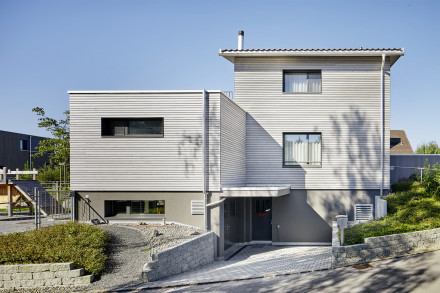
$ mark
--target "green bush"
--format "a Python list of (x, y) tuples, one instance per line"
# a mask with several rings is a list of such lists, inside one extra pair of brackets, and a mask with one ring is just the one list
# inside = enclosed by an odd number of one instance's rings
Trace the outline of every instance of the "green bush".
[(392, 192), (400, 192), (410, 190), (411, 186), (412, 186), (412, 182), (406, 181), (399, 181), (399, 182), (392, 184), (391, 188), (392, 190)]
[(84, 268), (86, 272), (98, 275), (103, 271), (107, 257), (105, 253), (105, 249), (109, 239), (108, 235), (102, 230), (96, 227), (84, 224), (74, 223), (68, 223), (66, 224), (60, 224), (42, 228), (38, 230), (21, 233), (14, 233), (6, 235), (0, 235), (0, 264), (6, 265), (11, 264), (49, 263), (60, 262), (74, 262), (76, 267), (80, 268)]
[(389, 195), (385, 198), (387, 200), (388, 212), (387, 216), (381, 219), (375, 220), (360, 224), (354, 226), (345, 230), (344, 243), (346, 245), (364, 243), (364, 238), (371, 237), (417, 231), (436, 228), (440, 228), (440, 201), (437, 200), (436, 196), (428, 192), (424, 185), (418, 182), (412, 182), (408, 189), (404, 191), (400, 191)]
[(38, 171), (37, 177), (38, 181), (42, 182), (53, 181), (60, 181), (60, 168), (57, 166), (47, 165), (42, 168), (41, 167)]

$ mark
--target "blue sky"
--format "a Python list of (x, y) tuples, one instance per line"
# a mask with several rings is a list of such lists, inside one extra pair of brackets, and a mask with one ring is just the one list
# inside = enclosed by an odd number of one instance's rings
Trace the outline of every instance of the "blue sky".
[(30, 110), (36, 106), (43, 107), (49, 116), (61, 118), (61, 113), (69, 107), (67, 90), (206, 89), (233, 90), (233, 64), (218, 56), (218, 49), (237, 48), (237, 30), (245, 30), (245, 48), (388, 48), (405, 48), (405, 55), (392, 67), (391, 110), (391, 129), (405, 129), (413, 147), (433, 139), (440, 143), (440, 98), (440, 61), (436, 53), (440, 47), (440, 1), (383, 1), (226, 1), (197, 1), (69, 0), (42, 1), (0, 0), (0, 129), (37, 135), (48, 135), (45, 131), (37, 127), (37, 117)]

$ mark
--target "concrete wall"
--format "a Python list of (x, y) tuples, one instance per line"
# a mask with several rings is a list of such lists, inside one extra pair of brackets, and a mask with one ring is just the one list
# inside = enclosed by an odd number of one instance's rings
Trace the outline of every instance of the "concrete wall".
[(151, 282), (185, 272), (186, 271), (191, 270), (214, 261), (215, 254), (216, 238), (212, 231), (201, 236), (160, 252), (153, 254), (153, 260), (145, 265), (143, 269), (142, 275), (145, 281)]
[(377, 237), (365, 238), (364, 243), (355, 245), (345, 246), (339, 246), (339, 241), (334, 241), (332, 249), (332, 263), (333, 267), (338, 267), (364, 263), (389, 258), (401, 257), (401, 256), (414, 254), (432, 251), (440, 249), (440, 228), (428, 230), (399, 234), (389, 235)]
[(272, 198), (272, 242), (290, 242), (298, 244), (321, 243), (331, 243), (331, 228), (332, 222), (336, 215), (347, 213), (350, 220), (354, 219), (353, 209), (355, 204), (360, 203), (374, 203), (374, 196), (380, 193), (376, 190), (291, 190), (290, 195)]
[(69, 286), (85, 286), (90, 284), (93, 280), (94, 275), (88, 275), (84, 276), (84, 269), (74, 269), (74, 263), (48, 263), (44, 264), (34, 264), (12, 265), (0, 265), (0, 288), (7, 289), (13, 289), (37, 287)]
[[(86, 195), (89, 195), (90, 203), (94, 210), (91, 211), (91, 218), (99, 218), (94, 212), (95, 212), (104, 218), (104, 200), (165, 200), (165, 215), (133, 215), (122, 218), (118, 217), (108, 217), (107, 220), (117, 219), (134, 220), (132, 221), (140, 220), (144, 221), (151, 220), (159, 220), (166, 219), (166, 221), (173, 221), (201, 228), (203, 228), (204, 219), (204, 215), (191, 215), (191, 200), (203, 200), (203, 194), (200, 192), (138, 192), (78, 192), (78, 195), (85, 199)], [(88, 206), (84, 204), (84, 200), (79, 200), (77, 207), (77, 215), (79, 220), (88, 220), (89, 210)]]

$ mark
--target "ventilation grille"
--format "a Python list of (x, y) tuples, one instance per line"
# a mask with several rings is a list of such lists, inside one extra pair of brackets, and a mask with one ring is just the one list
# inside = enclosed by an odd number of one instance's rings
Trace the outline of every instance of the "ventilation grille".
[(357, 221), (361, 222), (368, 221), (373, 219), (373, 204), (355, 204), (354, 207), (354, 220)]
[(192, 200), (191, 203), (191, 214), (194, 215), (203, 215), (204, 213), (204, 201), (196, 200)]

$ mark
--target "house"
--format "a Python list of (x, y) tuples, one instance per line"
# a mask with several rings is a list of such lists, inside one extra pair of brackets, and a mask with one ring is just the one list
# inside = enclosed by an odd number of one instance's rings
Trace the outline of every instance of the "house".
[(414, 152), (408, 139), (404, 130), (391, 130), (390, 133), (390, 152), (392, 155), (395, 154), (414, 154)]
[(11, 170), (19, 169), (22, 170), (27, 163), (35, 168), (43, 167), (48, 160), (47, 156), (38, 157), (33, 159), (32, 155), (38, 152), (35, 148), (40, 144), (38, 143), (46, 137), (35, 136), (31, 135), (0, 130), (0, 169), (6, 167)]
[(234, 64), (234, 101), (219, 90), (179, 91), (70, 91), (71, 135), (71, 186), (79, 197), (78, 211), (85, 197), (97, 213), (108, 219), (132, 219), (174, 221), (213, 230), (218, 236), (218, 254), (220, 258), (229, 255), (242, 243), (271, 243), (275, 245), (329, 245), (331, 241), (331, 224), (337, 214), (347, 214), (352, 220), (354, 203), (374, 203), (374, 197), (388, 192), (390, 185), (389, 167), (390, 77), (391, 66), (404, 54), (403, 49), (243, 49), (241, 31), (238, 50), (220, 50), (219, 55)]

